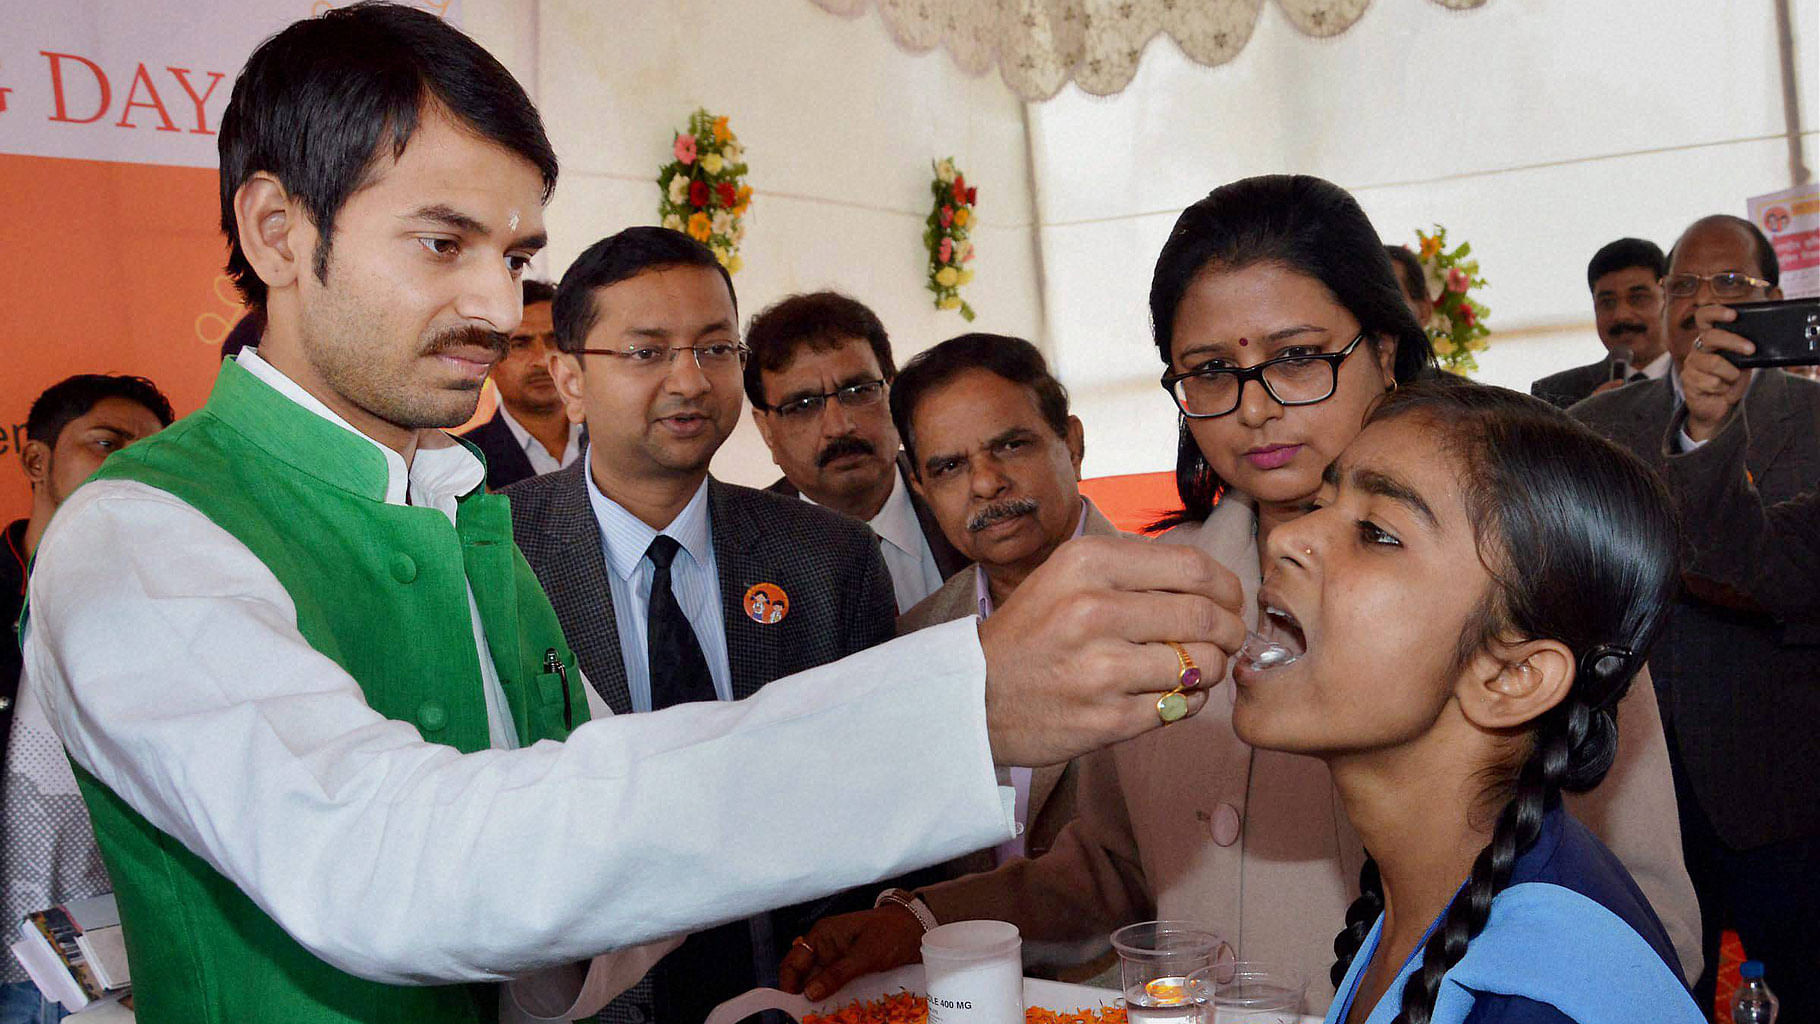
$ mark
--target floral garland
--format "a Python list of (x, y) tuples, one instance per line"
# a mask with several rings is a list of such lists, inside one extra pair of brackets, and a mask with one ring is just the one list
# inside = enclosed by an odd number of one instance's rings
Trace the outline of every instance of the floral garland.
[(731, 273), (737, 273), (743, 264), (737, 250), (745, 234), (743, 219), (752, 198), (752, 188), (742, 182), (749, 169), (743, 159), (744, 149), (728, 126), (728, 117), (712, 115), (699, 108), (689, 118), (688, 131), (676, 133), (673, 145), (674, 160), (661, 168), (657, 179), (661, 194), (658, 212), (664, 227), (686, 233), (709, 246), (718, 260)]
[(1469, 297), (1470, 288), (1486, 285), (1485, 279), (1479, 276), (1479, 262), (1469, 259), (1472, 245), (1464, 242), (1450, 252), (1446, 247), (1446, 229), (1436, 224), (1432, 234), (1417, 231), (1418, 246), (1417, 255), (1424, 269), (1426, 287), (1434, 306), (1434, 315), (1426, 326), (1439, 364), (1445, 369), (1460, 373), (1475, 371), (1479, 368), (1473, 354), (1487, 350), (1489, 330), (1484, 321), (1490, 309)]
[(959, 289), (972, 281), (973, 271), (963, 265), (973, 260), (975, 255), (969, 236), (974, 217), (973, 209), (978, 190), (967, 185), (963, 174), (957, 170), (951, 157), (934, 163), (935, 175), (931, 183), (933, 203), (924, 234), (924, 242), (929, 254), (927, 288), (934, 293), (936, 308), (958, 310), (963, 319), (970, 322), (975, 318), (974, 309), (959, 296)]

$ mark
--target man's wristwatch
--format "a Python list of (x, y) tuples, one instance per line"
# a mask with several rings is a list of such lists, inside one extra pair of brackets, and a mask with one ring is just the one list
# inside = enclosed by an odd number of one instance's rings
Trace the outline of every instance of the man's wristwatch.
[(911, 913), (921, 925), (924, 934), (937, 927), (938, 923), (928, 906), (914, 894), (900, 888), (890, 888), (880, 893), (875, 902), (875, 909), (891, 904), (899, 906)]

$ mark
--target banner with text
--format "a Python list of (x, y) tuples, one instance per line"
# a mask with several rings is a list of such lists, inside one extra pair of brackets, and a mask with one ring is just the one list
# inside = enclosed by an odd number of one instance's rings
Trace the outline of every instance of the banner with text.
[(1808, 184), (1747, 199), (1748, 218), (1763, 230), (1775, 248), (1780, 270), (1780, 288), (1786, 298), (1804, 298), (1820, 296), (1820, 184)]
[[(220, 343), (243, 312), (237, 293), (222, 271), (226, 248), (220, 236), (216, 132), (238, 70), (259, 42), (293, 21), (336, 6), (322, 0), (147, 0), (129, 5), (105, 0), (16, 0), (0, 18), (0, 276), (0, 353), (0, 524), (28, 512), (30, 498), (18, 457), (31, 401), (48, 386), (74, 373), (134, 373), (152, 378), (182, 415), (201, 405), (215, 374)], [(459, 23), (459, 0), (418, 0), (418, 5)]]

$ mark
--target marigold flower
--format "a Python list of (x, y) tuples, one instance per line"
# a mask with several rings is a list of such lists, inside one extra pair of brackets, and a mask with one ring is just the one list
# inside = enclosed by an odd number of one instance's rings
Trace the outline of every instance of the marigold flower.
[(943, 266), (935, 275), (935, 282), (943, 288), (954, 288), (959, 281), (959, 272), (954, 266)]
[(711, 236), (711, 222), (709, 217), (706, 213), (698, 211), (690, 216), (688, 223), (688, 233), (697, 240), (705, 242)]
[(729, 139), (728, 116), (718, 116), (713, 119), (712, 126), (712, 134), (716, 142), (724, 143)]
[(954, 211), (953, 221), (953, 225), (958, 228), (965, 228), (970, 221), (970, 210), (964, 207)]

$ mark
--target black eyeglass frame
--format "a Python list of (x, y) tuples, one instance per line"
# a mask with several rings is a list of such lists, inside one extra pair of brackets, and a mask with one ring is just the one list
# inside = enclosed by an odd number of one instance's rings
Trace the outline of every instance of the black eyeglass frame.
[[(1335, 352), (1284, 356), (1262, 362), (1248, 368), (1204, 367), (1178, 373), (1164, 373), (1159, 383), (1173, 400), (1183, 416), (1192, 419), (1210, 419), (1230, 415), (1243, 403), (1245, 385), (1252, 381), (1258, 382), (1272, 400), (1286, 407), (1318, 404), (1330, 398), (1336, 392), (1341, 365), (1368, 336), (1368, 332), (1362, 330), (1345, 347)], [(1287, 363), (1317, 361), (1326, 363), (1330, 371), (1329, 390), (1318, 399), (1287, 400), (1279, 395), (1263, 375), (1271, 367)], [(1214, 377), (1220, 375), (1230, 376), (1238, 380), (1232, 406), (1220, 413), (1196, 413), (1188, 411), (1184, 399), (1176, 393), (1176, 384), (1194, 377)]]
[[(824, 410), (829, 399), (833, 399), (846, 408), (868, 408), (883, 399), (890, 382), (881, 377), (846, 384), (830, 392), (800, 395), (780, 405), (772, 405), (754, 402), (754, 406), (760, 410), (790, 419), (802, 418), (806, 419), (819, 414)], [(785, 409), (806, 402), (811, 402), (799, 413), (788, 413)], [(869, 398), (862, 397), (868, 393), (877, 396)], [(861, 389), (877, 389), (868, 392)]]

